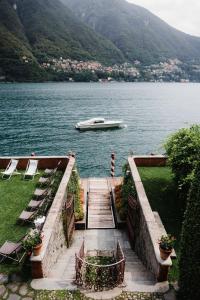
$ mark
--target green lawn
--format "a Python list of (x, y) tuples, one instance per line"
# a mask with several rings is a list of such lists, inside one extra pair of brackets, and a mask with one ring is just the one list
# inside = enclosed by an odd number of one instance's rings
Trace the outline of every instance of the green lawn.
[[(179, 256), (179, 250), (181, 227), (182, 223), (183, 211), (183, 207), (181, 201), (178, 199), (176, 186), (174, 181), (172, 172), (169, 167), (138, 167), (139, 171), (146, 193), (153, 211), (158, 211), (159, 214), (167, 232), (172, 234), (177, 238), (175, 248), (178, 258)], [(170, 280), (175, 281), (178, 277), (178, 260), (173, 262), (173, 267), (170, 272)]]
[[(40, 175), (35, 176), (34, 180), (23, 180), (21, 175), (13, 175), (10, 180), (4, 180), (0, 177), (0, 221), (1, 219), (0, 226), (0, 246), (7, 240), (16, 241), (22, 237), (27, 232), (28, 228), (27, 226), (17, 225), (16, 222), (20, 214), (24, 210), (31, 199), (36, 186), (39, 179)], [(0, 266), (0, 272), (5, 270), (9, 266), (2, 264)]]
[(139, 167), (139, 171), (146, 193), (153, 211), (158, 211), (159, 214), (165, 227), (167, 232), (173, 234), (177, 238), (176, 245), (176, 249), (180, 248), (179, 247), (180, 234), (182, 221), (183, 210), (182, 205), (177, 196), (176, 187), (173, 179), (173, 175), (169, 167)]

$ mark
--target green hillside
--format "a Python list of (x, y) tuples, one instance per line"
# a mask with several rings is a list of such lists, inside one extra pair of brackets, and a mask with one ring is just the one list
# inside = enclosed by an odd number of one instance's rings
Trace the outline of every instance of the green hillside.
[(173, 28), (159, 18), (154, 15), (147, 10), (139, 6), (129, 3), (124, 0), (63, 0), (61, 1), (72, 9), (74, 13), (93, 29), (112, 41), (123, 53), (126, 59), (132, 61), (136, 59), (144, 63), (149, 64), (170, 58), (177, 58), (184, 60), (200, 59), (200, 38), (190, 36)]
[(94, 31), (76, 19), (71, 11), (67, 7), (57, 0), (0, 0), (0, 64), (1, 68), (0, 73), (6, 74), (7, 78), (20, 80), (25, 78), (29, 80), (38, 78), (40, 80), (46, 76), (44, 71), (40, 68), (38, 63), (46, 61), (49, 58), (63, 57), (81, 60), (98, 60), (103, 63), (107, 64), (111, 64), (115, 62), (122, 62), (124, 59), (123, 54), (115, 47), (113, 43), (95, 33)]
[[(0, 0), (0, 80), (6, 76), (6, 80), (29, 81), (60, 80), (59, 74), (52, 67), (50, 71), (41, 67), (41, 64), (46, 63), (53, 58), (58, 58), (62, 57), (80, 61), (96, 60), (106, 65), (118, 64), (138, 60), (147, 65), (165, 60), (168, 58), (178, 58), (185, 62), (195, 61), (195, 63), (200, 61), (200, 38), (190, 36), (174, 29), (144, 8), (129, 3), (124, 0)], [(64, 72), (62, 79), (66, 78)]]

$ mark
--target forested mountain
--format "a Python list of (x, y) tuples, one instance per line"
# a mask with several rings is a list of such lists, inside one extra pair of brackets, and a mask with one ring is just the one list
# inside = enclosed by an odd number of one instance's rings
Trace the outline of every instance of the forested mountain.
[[(30, 81), (39, 80), (54, 80), (52, 73), (59, 79), (58, 73), (60, 69), (55, 70), (53, 65), (48, 69), (44, 63), (54, 59), (59, 59), (60, 57), (86, 61), (95, 60), (105, 65), (119, 64), (125, 62), (132, 63), (136, 60), (140, 61), (142, 66), (160, 62), (170, 58), (177, 58), (185, 62), (195, 62), (200, 61), (200, 38), (194, 37), (181, 32), (171, 27), (167, 24), (144, 8), (129, 3), (124, 0), (0, 0), (0, 79), (6, 77), (6, 80)], [(66, 77), (66, 68), (63, 72), (63, 78)]]
[(115, 62), (120, 62), (124, 61), (123, 53), (110, 41), (96, 33), (77, 19), (69, 9), (58, 0), (0, 0), (0, 72), (14, 78), (27, 76), (26, 77), (31, 79), (39, 76), (44, 77), (44, 72), (40, 68), (38, 63), (42, 62), (51, 57), (57, 58), (61, 56), (68, 58), (83, 60), (98, 60), (103, 63), (111, 64)]
[(173, 28), (159, 18), (154, 15), (147, 10), (139, 6), (129, 3), (124, 0), (62, 0), (62, 2), (72, 9), (74, 13), (86, 23), (94, 30), (110, 40), (122, 51), (126, 59), (131, 61), (137, 59), (144, 63), (148, 64), (161, 61), (167, 58), (178, 58), (182, 60), (200, 59), (200, 38), (194, 37), (181, 32)]

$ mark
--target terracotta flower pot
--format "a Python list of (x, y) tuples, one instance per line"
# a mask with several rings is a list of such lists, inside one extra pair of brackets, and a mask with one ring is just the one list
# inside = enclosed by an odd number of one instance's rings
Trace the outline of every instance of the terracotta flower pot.
[(40, 255), (41, 250), (42, 246), (42, 243), (39, 244), (33, 248), (33, 255), (36, 256)]
[(170, 255), (172, 253), (172, 249), (170, 250), (162, 249), (159, 245), (160, 255), (160, 256), (162, 260), (166, 260)]

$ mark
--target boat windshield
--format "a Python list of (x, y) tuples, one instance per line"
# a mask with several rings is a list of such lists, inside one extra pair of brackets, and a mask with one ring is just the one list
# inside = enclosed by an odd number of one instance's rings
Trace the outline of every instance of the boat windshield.
[(104, 120), (95, 120), (94, 122), (95, 124), (98, 123), (104, 123)]

